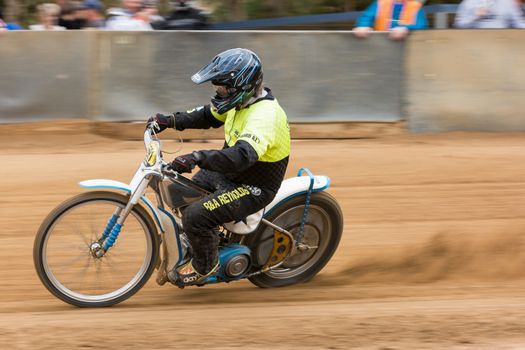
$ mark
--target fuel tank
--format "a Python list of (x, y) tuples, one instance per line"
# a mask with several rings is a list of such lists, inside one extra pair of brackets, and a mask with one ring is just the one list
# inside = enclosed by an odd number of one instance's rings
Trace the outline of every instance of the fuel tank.
[(208, 192), (198, 186), (191, 180), (179, 175), (178, 177), (165, 177), (158, 185), (163, 199), (170, 208), (175, 209), (186, 206), (206, 196)]

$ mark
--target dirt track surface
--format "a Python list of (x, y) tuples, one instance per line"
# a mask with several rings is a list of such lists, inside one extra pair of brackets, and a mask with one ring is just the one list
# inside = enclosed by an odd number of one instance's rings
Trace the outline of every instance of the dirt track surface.
[[(146, 287), (127, 301), (115, 307), (102, 309), (77, 309), (56, 299), (41, 285), (32, 265), (32, 245), (38, 226), (50, 210), (68, 197), (83, 191), (77, 184), (81, 179), (108, 178), (128, 182), (143, 156), (143, 146), (140, 142), (112, 140), (90, 134), (86, 123), (54, 123), (31, 126), (0, 126), (1, 195), (0, 210), (0, 348), (7, 349), (135, 348), (280, 349), (525, 349), (525, 205), (525, 134), (458, 134), (399, 136), (370, 140), (294, 141), (288, 176), (293, 176), (301, 166), (307, 166), (315, 173), (328, 175), (333, 179), (329, 192), (339, 200), (344, 212), (344, 234), (338, 250), (326, 268), (309, 283), (280, 289), (260, 289), (245, 281), (222, 285), (181, 290), (169, 285), (157, 286), (153, 277)], [(184, 144), (181, 152), (220, 147), (220, 142)], [(166, 150), (177, 150), (177, 143), (165, 142)]]

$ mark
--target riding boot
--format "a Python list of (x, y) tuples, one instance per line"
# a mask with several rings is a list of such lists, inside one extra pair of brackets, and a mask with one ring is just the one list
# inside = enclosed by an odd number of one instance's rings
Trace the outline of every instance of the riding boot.
[(209, 234), (202, 234), (195, 235), (188, 232), (188, 237), (192, 246), (193, 256), (191, 260), (177, 268), (168, 275), (171, 281), (179, 287), (183, 288), (190, 285), (197, 285), (206, 283), (206, 279), (216, 273), (219, 269), (219, 264), (217, 254), (219, 239), (212, 230)]
[(211, 231), (201, 232), (197, 234), (187, 232), (193, 251), (193, 257), (192, 259), (194, 268), (199, 274), (204, 275), (208, 274), (217, 264), (218, 260), (218, 249), (219, 239), (212, 229)]

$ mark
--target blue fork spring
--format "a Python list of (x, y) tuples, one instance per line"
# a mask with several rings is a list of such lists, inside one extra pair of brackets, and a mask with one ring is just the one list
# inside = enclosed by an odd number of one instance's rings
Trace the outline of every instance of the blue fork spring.
[(106, 226), (99, 241), (100, 242), (104, 241), (109, 235), (110, 233), (117, 221), (118, 217), (117, 215), (113, 214), (106, 225)]
[(104, 243), (103, 248), (106, 251), (113, 246), (121, 230), (122, 225), (117, 223), (113, 228), (109, 234), (107, 238)]

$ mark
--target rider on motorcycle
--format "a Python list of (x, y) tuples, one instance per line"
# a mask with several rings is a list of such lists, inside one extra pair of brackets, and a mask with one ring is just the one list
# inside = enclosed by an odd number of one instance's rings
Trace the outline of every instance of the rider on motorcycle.
[(240, 48), (225, 51), (215, 56), (212, 61), (191, 77), (192, 81), (198, 84), (211, 81), (216, 93), (209, 104), (188, 111), (165, 115), (159, 113), (148, 119), (148, 123), (157, 133), (169, 128), (180, 130), (217, 128), (224, 125), (225, 135), (225, 144), (221, 150), (203, 150), (176, 157), (169, 165), (178, 173), (190, 173), (196, 165), (202, 169), (191, 178), (199, 185), (213, 193), (186, 207), (182, 213), (182, 223), (193, 250), (193, 259), (176, 269), (177, 282), (186, 285), (197, 284), (217, 272), (219, 267), (218, 256), (218, 247), (219, 239), (214, 230), (218, 226), (231, 221), (239, 222), (268, 205), (274, 198), (285, 175), (290, 153), (290, 131), (286, 115), (269, 88), (263, 87), (263, 73), (261, 61), (256, 54), (249, 50)]

